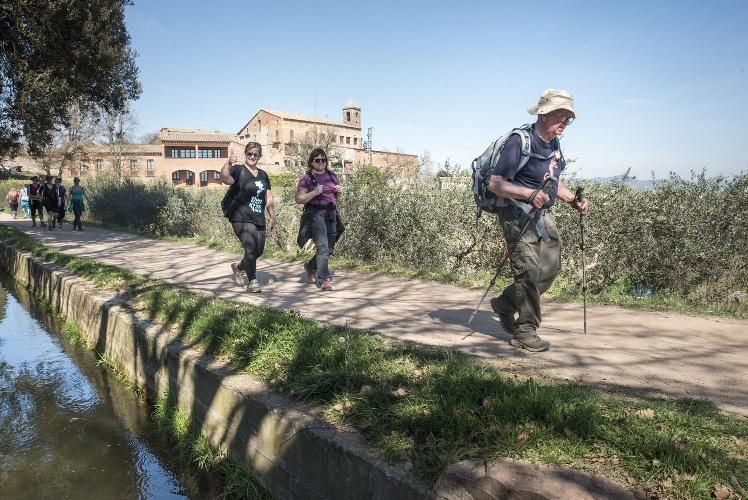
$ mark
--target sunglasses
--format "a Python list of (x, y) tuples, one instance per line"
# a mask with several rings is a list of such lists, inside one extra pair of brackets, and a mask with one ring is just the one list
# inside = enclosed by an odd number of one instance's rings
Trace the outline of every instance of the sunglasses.
[(327, 159), (325, 158), (316, 158), (312, 161), (315, 163), (326, 163), (327, 161)]
[(258, 159), (262, 156), (260, 155), (262, 154), (258, 153), (249, 152), (245, 154), (247, 158), (256, 158)]
[(564, 120), (562, 120), (562, 124), (563, 123), (568, 126), (569, 125), (575, 120), (575, 117), (571, 116), (572, 117), (569, 117)]

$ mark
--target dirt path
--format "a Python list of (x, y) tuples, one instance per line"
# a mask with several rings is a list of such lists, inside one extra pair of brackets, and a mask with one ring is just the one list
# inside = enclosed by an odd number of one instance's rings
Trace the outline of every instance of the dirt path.
[(522, 374), (539, 373), (559, 380), (577, 380), (589, 385), (610, 390), (633, 390), (676, 397), (705, 397), (715, 400), (726, 409), (748, 416), (748, 321), (635, 311), (609, 306), (588, 306), (588, 335), (582, 335), (582, 305), (546, 301), (543, 306), (544, 321), (539, 334), (554, 344), (550, 351), (532, 354), (513, 348), (486, 301), (470, 328), (465, 325), (482, 293), (428, 282), (365, 275), (349, 271), (337, 271), (335, 292), (322, 292), (304, 282), (302, 266), (266, 260), (258, 261), (258, 278), (263, 287), (263, 294), (250, 295), (234, 285), (229, 266), (238, 256), (192, 245), (148, 239), (138, 236), (90, 227), (82, 232), (73, 232), (68, 224), (63, 230), (51, 231), (38, 227), (32, 229), (28, 220), (14, 221), (2, 213), (0, 222), (25, 231), (44, 244), (63, 253), (89, 258), (226, 298), (286, 309), (295, 309), (314, 319), (379, 331), (386, 336), (409, 342), (452, 347), (489, 359), (498, 365)]

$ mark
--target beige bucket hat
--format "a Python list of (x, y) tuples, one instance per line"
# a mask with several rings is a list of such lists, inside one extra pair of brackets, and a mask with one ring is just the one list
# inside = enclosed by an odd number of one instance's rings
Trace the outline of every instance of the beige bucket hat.
[(543, 115), (558, 109), (566, 109), (576, 116), (573, 107), (573, 98), (567, 91), (556, 89), (546, 89), (542, 94), (538, 101), (538, 104), (528, 109), (528, 113), (534, 115)]

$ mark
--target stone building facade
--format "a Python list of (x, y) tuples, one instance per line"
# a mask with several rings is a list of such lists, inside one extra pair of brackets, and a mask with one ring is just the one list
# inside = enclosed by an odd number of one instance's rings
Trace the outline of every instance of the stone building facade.
[(336, 159), (332, 168), (348, 171), (358, 165), (370, 164), (380, 168), (395, 169), (404, 175), (413, 175), (417, 172), (419, 160), (417, 155), (366, 149), (362, 141), (361, 126), (361, 109), (354, 103), (350, 101), (342, 110), (342, 122), (337, 122), (322, 118), (264, 109), (259, 110), (237, 133), (239, 140), (245, 143), (251, 141), (259, 142), (263, 147), (263, 156), (260, 161), (260, 167), (270, 172), (280, 172), (292, 162), (298, 162), (299, 158), (294, 152), (294, 145), (300, 142), (330, 144), (329, 156)]

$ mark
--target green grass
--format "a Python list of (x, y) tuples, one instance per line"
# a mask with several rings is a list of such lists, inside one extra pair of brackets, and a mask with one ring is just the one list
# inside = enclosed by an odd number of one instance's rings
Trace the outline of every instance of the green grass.
[[(601, 394), (581, 385), (517, 378), (453, 350), (393, 344), (372, 333), (318, 323), (294, 313), (196, 295), (188, 290), (153, 281), (147, 286), (133, 286), (130, 290), (132, 305), (153, 319), (177, 326), (183, 342), (230, 361), (237, 369), (269, 382), (276, 388), (320, 408), (322, 418), (355, 427), (388, 461), (412, 464), (416, 476), (430, 483), (447, 465), (463, 459), (479, 461), (510, 457), (541, 463), (564, 465), (612, 477), (627, 484), (673, 498), (710, 498), (716, 484), (726, 485), (736, 496), (748, 496), (748, 418), (721, 413), (713, 402), (683, 398), (673, 400)], [(127, 282), (143, 284), (136, 276)]]
[(579, 468), (604, 472), (614, 477), (628, 478), (638, 485), (672, 483), (668, 494), (685, 498), (709, 498), (711, 486), (719, 482), (730, 485), (735, 491), (748, 485), (748, 465), (745, 447), (737, 444), (748, 439), (748, 423), (744, 418), (720, 414), (713, 402), (685, 399), (672, 400), (640, 399), (635, 402), (599, 394), (580, 385), (548, 383), (534, 379), (516, 380), (454, 351), (393, 345), (369, 333), (322, 325), (295, 314), (226, 301), (203, 299), (179, 290), (168, 288), (147, 291), (140, 299), (155, 318), (180, 323), (185, 341), (231, 360), (237, 368), (265, 380), (303, 400), (323, 406), (325, 418), (357, 427), (388, 460), (412, 463), (417, 476), (431, 482), (446, 465), (466, 458), (478, 461), (507, 457), (523, 458), (542, 463), (565, 464)]
[(62, 266), (74, 273), (93, 282), (97, 287), (106, 288), (130, 288), (142, 285), (148, 282), (147, 278), (140, 276), (135, 273), (113, 266), (99, 263), (91, 259), (81, 258), (66, 255), (48, 248), (40, 244), (24, 233), (13, 228), (0, 224), (0, 240), (12, 245), (21, 250), (29, 252), (35, 257), (49, 263)]
[(168, 395), (164, 395), (156, 402), (153, 415), (160, 431), (171, 439), (174, 444), (176, 450), (199, 468), (213, 474), (219, 475), (224, 481), (223, 498), (236, 498), (260, 500), (272, 498), (270, 494), (253, 479), (251, 475), (224, 454), (212, 447), (206, 438), (200, 435), (185, 414), (170, 402)]
[[(673, 312), (683, 314), (731, 317), (742, 319), (748, 318), (748, 305), (735, 302), (727, 302), (708, 304), (697, 304), (688, 300), (679, 294), (670, 292), (654, 292), (650, 297), (637, 297), (631, 291), (629, 286), (619, 285), (595, 294), (588, 294), (587, 299), (588, 304), (615, 305), (630, 309), (652, 311)], [(582, 302), (583, 298), (580, 288), (570, 287), (566, 283), (555, 284), (548, 293), (553, 299), (565, 302)]]

